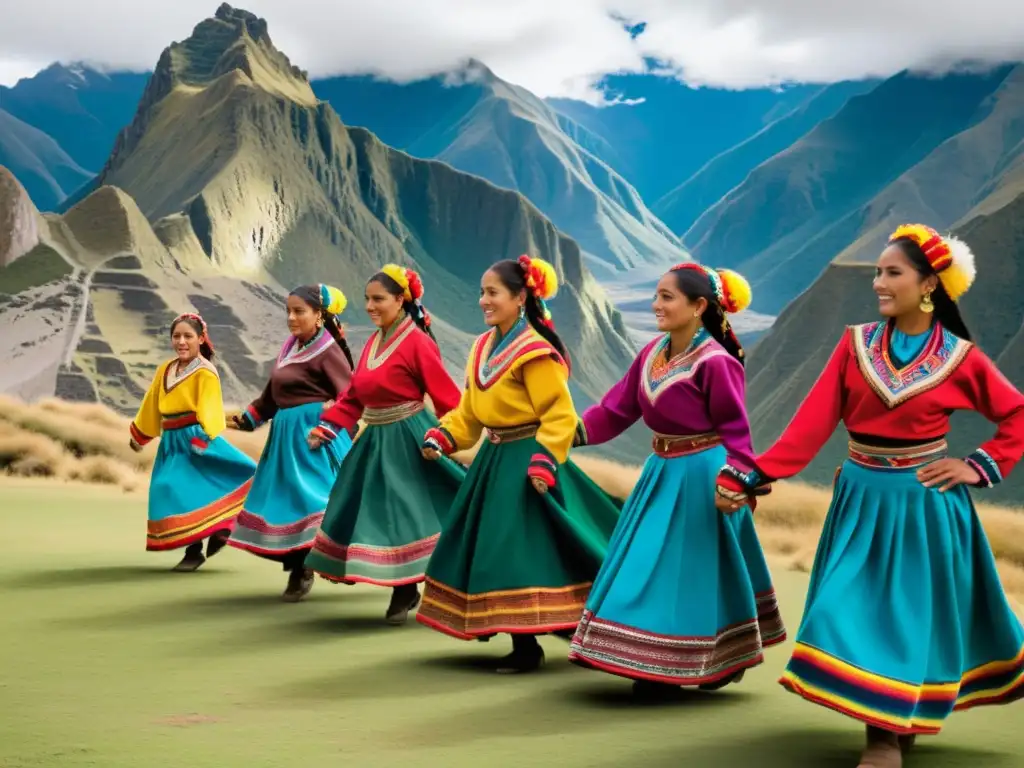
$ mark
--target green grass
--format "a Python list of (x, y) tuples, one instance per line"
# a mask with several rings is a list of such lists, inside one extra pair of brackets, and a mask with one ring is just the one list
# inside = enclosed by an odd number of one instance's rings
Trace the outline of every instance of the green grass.
[(72, 269), (68, 264), (57, 252), (45, 245), (40, 244), (8, 266), (0, 267), (0, 293), (11, 295), (60, 279), (71, 273)]
[[(278, 566), (229, 549), (195, 574), (168, 573), (177, 556), (144, 553), (144, 499), (103, 489), (0, 480), (0, 616), (0, 764), (3, 768), (187, 766), (191, 768), (307, 768), (320, 765), (399, 766), (662, 766), (855, 767), (863, 733), (857, 723), (804, 702), (774, 684), (787, 658), (788, 646), (771, 650), (765, 665), (749, 673), (743, 683), (712, 694), (695, 693), (667, 706), (633, 704), (628, 682), (567, 664), (564, 641), (544, 639), (549, 665), (537, 675), (501, 677), (487, 669), (487, 663), (508, 650), (507, 638), (485, 644), (454, 641), (413, 623), (397, 629), (381, 624), (388, 597), (386, 590), (317, 584), (308, 601), (294, 606), (278, 601), (285, 577)], [(1020, 724), (1024, 706), (989, 707), (954, 716), (940, 738), (924, 738), (906, 766), (999, 768), (1017, 765), (1024, 745)], [(795, 630), (806, 580), (802, 575), (780, 572), (776, 576), (790, 630)]]

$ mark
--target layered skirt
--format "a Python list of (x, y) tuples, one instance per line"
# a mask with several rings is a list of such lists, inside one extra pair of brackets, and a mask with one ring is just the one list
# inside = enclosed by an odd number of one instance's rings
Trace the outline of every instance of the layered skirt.
[(309, 431), (319, 424), (323, 403), (315, 402), (280, 410), (272, 418), (270, 430), (252, 485), (229, 542), (232, 546), (275, 560), (285, 559), (290, 555), (308, 551), (320, 526), (331, 489), (344, 458), (353, 443), (346, 432), (314, 451), (308, 447), (307, 438)]
[(443, 633), (466, 640), (502, 633), (542, 634), (576, 627), (591, 585), (599, 569), (619, 515), (620, 503), (606, 495), (570, 460), (558, 467), (556, 486), (546, 494), (537, 494), (526, 474), (533, 455), (541, 450), (535, 438), (536, 428), (531, 426), (490, 431), (463, 481), (426, 572), (425, 589), (417, 620)]
[(253, 460), (220, 436), (210, 441), (193, 413), (166, 416), (162, 421), (162, 432), (152, 473), (149, 491), (147, 535), (147, 551), (162, 551), (185, 547), (220, 531), (231, 531), (248, 492), (257, 466)]
[(872, 725), (902, 734), (937, 734), (950, 712), (987, 704), (1000, 704), (1024, 696), (1024, 630), (1009, 606), (998, 577), (993, 556), (967, 489), (963, 485), (945, 492), (923, 487), (915, 475), (920, 466), (945, 454), (944, 440), (910, 449), (880, 449), (851, 442), (850, 456), (837, 473), (833, 499), (818, 547), (802, 622), (793, 655), (779, 683), (806, 699)]
[(678, 685), (710, 684), (763, 662), (763, 648), (783, 641), (786, 635), (768, 568), (748, 506), (728, 516), (715, 508), (715, 479), (727, 456), (716, 436), (673, 437), (672, 457), (654, 454), (647, 459), (637, 484), (626, 502), (605, 561), (591, 591), (583, 616), (571, 643), (569, 657), (574, 663), (629, 678)]
[(440, 535), (441, 528), (466, 473), (462, 466), (447, 457), (430, 463), (421, 456), (422, 436), (438, 422), (418, 401), (385, 409), (364, 409), (363, 419), (367, 426), (354, 444), (333, 487), (324, 520), (304, 565), (329, 580), (349, 583), (362, 582), (386, 586), (396, 586), (424, 581), (426, 567)]

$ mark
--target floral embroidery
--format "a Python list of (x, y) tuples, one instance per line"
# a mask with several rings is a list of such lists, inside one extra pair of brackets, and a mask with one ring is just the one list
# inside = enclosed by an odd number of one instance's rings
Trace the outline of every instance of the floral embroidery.
[(705, 327), (701, 327), (695, 335), (687, 349), (668, 360), (666, 356), (670, 337), (666, 334), (652, 347), (643, 367), (642, 384), (644, 393), (649, 401), (653, 404), (660, 393), (677, 382), (691, 379), (702, 362), (707, 359), (728, 353), (715, 343)]
[(860, 370), (866, 381), (890, 410), (917, 395), (931, 390), (943, 383), (956, 369), (963, 360), (972, 345), (949, 332), (936, 323), (930, 337), (916, 358), (901, 368), (896, 368), (890, 350), (890, 324), (885, 322), (876, 322), (852, 327), (855, 353)]
[(412, 318), (407, 316), (394, 325), (390, 338), (386, 338), (385, 332), (380, 329), (375, 332), (368, 347), (365, 363), (365, 368), (369, 370), (375, 370), (384, 364), (398, 348), (403, 341), (414, 331), (416, 327)]
[(282, 367), (286, 365), (308, 362), (321, 354), (335, 343), (332, 336), (321, 329), (307, 344), (301, 345), (296, 337), (290, 336), (283, 346), (277, 360), (277, 367)]

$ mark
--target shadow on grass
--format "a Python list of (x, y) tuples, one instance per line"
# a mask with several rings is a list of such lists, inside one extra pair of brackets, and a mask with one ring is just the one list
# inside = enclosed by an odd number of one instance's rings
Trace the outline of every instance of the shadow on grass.
[[(729, 732), (727, 741), (711, 743), (687, 744), (655, 750), (638, 749), (637, 757), (648, 768), (673, 768), (684, 765), (700, 768), (717, 768), (721, 766), (756, 765), (760, 768), (791, 768), (795, 766), (813, 766), (817, 768), (849, 768), (857, 764), (863, 745), (863, 733), (856, 728), (839, 730), (825, 729), (779, 729), (773, 733), (748, 734), (740, 727)], [(941, 742), (940, 738), (919, 739), (912, 753), (904, 758), (904, 768), (977, 768), (1009, 768), (1020, 764), (1014, 755)], [(602, 768), (621, 765), (620, 760), (597, 764)]]
[(34, 570), (24, 572), (5, 580), (6, 585), (22, 589), (37, 589), (41, 590), (112, 585), (170, 579), (174, 578), (181, 579), (208, 572), (201, 569), (191, 574), (173, 573), (170, 566), (155, 564), (151, 566), (135, 565), (121, 565)]
[(631, 710), (639, 708), (664, 709), (699, 707), (703, 709), (735, 706), (748, 703), (757, 697), (751, 693), (741, 690), (703, 691), (691, 687), (679, 688), (660, 698), (653, 698), (634, 695), (631, 681), (623, 679), (619, 681), (612, 680), (595, 685), (567, 690), (564, 694), (567, 700), (602, 709), (627, 709)]

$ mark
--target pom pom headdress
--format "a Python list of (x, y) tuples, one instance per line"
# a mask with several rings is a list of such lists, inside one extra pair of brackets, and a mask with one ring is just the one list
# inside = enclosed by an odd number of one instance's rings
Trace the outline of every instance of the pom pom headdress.
[(341, 314), (345, 309), (347, 305), (347, 299), (341, 290), (329, 285), (320, 284), (319, 287), (321, 307), (322, 311), (336, 316)]
[(554, 325), (551, 313), (547, 306), (546, 301), (554, 297), (558, 290), (558, 280), (554, 267), (546, 261), (538, 258), (533, 258), (527, 255), (521, 255), (517, 261), (524, 272), (526, 287), (532, 296), (537, 300), (544, 323), (554, 330)]
[(418, 273), (412, 269), (390, 263), (383, 266), (380, 271), (394, 281), (403, 291), (404, 300), (413, 303), (417, 311), (422, 318), (425, 326), (430, 327), (430, 317), (421, 302), (424, 291), (423, 283)]
[(923, 224), (906, 224), (899, 226), (889, 239), (889, 243), (901, 238), (907, 238), (918, 245), (941, 282), (946, 292), (953, 301), (957, 301), (972, 285), (976, 276), (975, 258), (969, 247), (963, 242), (952, 236), (943, 237), (935, 230)]
[(673, 266), (671, 271), (688, 269), (700, 272), (707, 277), (711, 285), (712, 291), (723, 311), (729, 314), (733, 314), (743, 311), (750, 305), (752, 298), (752, 290), (747, 280), (733, 270), (725, 269), (715, 270), (694, 262), (685, 262)]

